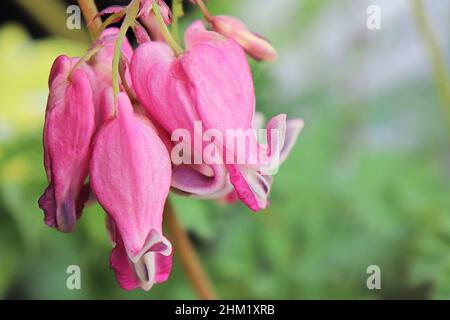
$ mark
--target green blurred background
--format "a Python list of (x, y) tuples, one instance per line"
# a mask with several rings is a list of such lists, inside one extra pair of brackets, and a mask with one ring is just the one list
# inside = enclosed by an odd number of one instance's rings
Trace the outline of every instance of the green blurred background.
[[(450, 298), (450, 128), (446, 118), (450, 103), (438, 95), (450, 87), (445, 77), (448, 68), (430, 55), (430, 36), (435, 38), (445, 61), (450, 60), (450, 1), (423, 0), (432, 33), (425, 33), (414, 12), (415, 0), (244, 0), (209, 0), (211, 13), (237, 15), (252, 29), (270, 39), (280, 54), (276, 63), (251, 63), (256, 87), (257, 109), (269, 117), (284, 111), (291, 117), (302, 117), (307, 124), (292, 153), (275, 178), (270, 208), (256, 215), (240, 204), (226, 206), (211, 202), (171, 196), (179, 218), (189, 233), (219, 296), (228, 299), (337, 299)], [(41, 137), (47, 93), (47, 78), (52, 61), (60, 54), (81, 56), (88, 46), (86, 30), (67, 30), (65, 23), (67, 2), (55, 0), (11, 0), (2, 2), (0, 40), (0, 297), (34, 299), (192, 299), (196, 297), (175, 254), (173, 272), (168, 282), (154, 287), (150, 292), (121, 290), (108, 266), (110, 247), (104, 226), (104, 214), (97, 204), (86, 210), (73, 235), (62, 234), (45, 226), (37, 201), (46, 184), (43, 162)], [(366, 26), (366, 8), (372, 4), (380, 5), (383, 29), (370, 31)], [(82, 290), (68, 290), (66, 268), (74, 264), (80, 266)], [(368, 265), (378, 265), (381, 269), (381, 290), (367, 290)], [(182, 29), (200, 14), (187, 2), (187, 13), (182, 22)], [(99, 1), (99, 7), (127, 1)]]

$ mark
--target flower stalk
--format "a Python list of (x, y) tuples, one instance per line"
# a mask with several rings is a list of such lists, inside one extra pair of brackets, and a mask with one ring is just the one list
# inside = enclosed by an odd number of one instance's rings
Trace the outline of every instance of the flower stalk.
[(199, 298), (203, 300), (211, 300), (218, 299), (207, 276), (203, 269), (198, 256), (188, 236), (177, 218), (171, 203), (167, 200), (164, 212), (164, 217), (168, 227), (170, 240), (174, 242), (179, 257), (184, 270)]
[(212, 21), (212, 17), (207, 8), (205, 4), (202, 0), (195, 0), (195, 1), (203, 15), (208, 22), (210, 22)]
[(117, 108), (117, 97), (120, 89), (119, 82), (119, 66), (121, 55), (121, 49), (128, 30), (132, 25), (134, 23), (139, 11), (140, 4), (140, 0), (133, 0), (127, 8), (126, 11), (127, 11), (123, 22), (120, 28), (114, 52), (112, 67), (112, 79), (115, 105)]
[(98, 12), (97, 7), (94, 1), (95, 0), (77, 0), (84, 17), (87, 24), (92, 21), (93, 22), (88, 25), (88, 29), (92, 39), (96, 39), (100, 31), (102, 22), (100, 17), (95, 18)]
[(183, 16), (184, 14), (182, 0), (173, 0), (172, 7), (172, 18), (171, 33), (173, 37), (177, 43), (180, 43), (179, 28), (179, 18)]
[(156, 2), (153, 2), (152, 6), (156, 19), (164, 38), (169, 45), (175, 53), (177, 56), (183, 53), (183, 50), (178, 44), (172, 36), (171, 32), (170, 32), (165, 23), (158, 6)]
[(118, 19), (122, 18), (125, 13), (126, 12), (119, 12), (111, 15), (102, 23), (97, 33), (98, 36), (110, 25), (116, 21)]

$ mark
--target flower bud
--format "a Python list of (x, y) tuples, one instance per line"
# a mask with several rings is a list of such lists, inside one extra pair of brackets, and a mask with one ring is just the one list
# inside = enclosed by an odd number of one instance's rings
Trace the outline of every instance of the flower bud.
[(272, 61), (276, 59), (277, 55), (276, 51), (270, 43), (269, 41), (247, 29), (243, 22), (236, 18), (231, 16), (220, 15), (220, 16), (212, 16), (210, 22), (214, 30), (226, 37), (231, 38), (238, 42), (250, 56), (257, 60), (261, 60)]

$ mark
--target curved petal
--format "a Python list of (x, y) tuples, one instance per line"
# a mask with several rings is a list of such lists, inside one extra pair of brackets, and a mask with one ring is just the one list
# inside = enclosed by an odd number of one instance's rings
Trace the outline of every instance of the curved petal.
[(169, 46), (163, 43), (157, 42), (149, 42), (139, 46), (134, 55), (131, 64), (131, 74), (134, 87), (138, 99), (149, 114), (170, 134), (175, 130), (180, 128), (184, 128), (188, 129), (193, 137), (193, 121), (197, 119), (188, 88), (190, 84)]
[(114, 238), (115, 245), (111, 253), (110, 258), (110, 267), (115, 273), (116, 278), (121, 288), (125, 290), (134, 290), (140, 286), (140, 282), (138, 277), (135, 272), (134, 265), (128, 257), (127, 253), (122, 240), (119, 235)]
[(73, 59), (70, 58), (65, 55), (59, 55), (55, 60), (51, 68), (49, 77), (48, 82), (49, 89), (51, 89), (53, 81), (54, 81), (56, 77), (62, 74), (63, 74), (67, 75), (70, 71), (73, 65)]
[(228, 165), (227, 167), (230, 173), (230, 179), (240, 200), (252, 210), (256, 212), (266, 208), (268, 204), (268, 195), (269, 195), (272, 182), (272, 177), (261, 174), (259, 170), (245, 165)]
[(285, 159), (286, 155), (293, 145), (302, 125), (302, 121), (296, 120), (288, 121), (289, 125), (286, 123), (286, 114), (280, 114), (269, 121), (266, 128), (267, 134), (267, 145), (258, 145), (258, 157), (259, 163), (256, 165), (227, 165), (231, 175), (230, 179), (240, 200), (253, 210), (258, 211), (267, 207), (268, 203), (268, 198), (273, 180), (272, 176), (278, 171), (278, 167)]
[(225, 195), (231, 191), (230, 186), (228, 173), (224, 165), (212, 165), (208, 167), (208, 171), (211, 171), (211, 174), (207, 174), (199, 169), (199, 165), (182, 165), (173, 167), (172, 182), (172, 187), (200, 198), (216, 198)]
[(133, 262), (128, 255), (120, 235), (116, 235), (115, 240), (116, 244), (111, 252), (110, 261), (110, 266), (115, 273), (118, 282), (121, 287), (126, 290), (132, 290), (140, 287), (148, 292), (155, 283), (165, 282), (168, 278), (171, 272), (173, 251), (170, 243), (156, 231), (152, 229), (149, 234), (148, 247), (144, 248), (145, 252), (140, 257)]

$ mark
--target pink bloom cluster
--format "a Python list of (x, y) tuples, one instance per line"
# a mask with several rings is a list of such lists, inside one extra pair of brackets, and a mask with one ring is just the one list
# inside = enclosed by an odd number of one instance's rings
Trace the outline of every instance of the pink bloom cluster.
[[(87, 61), (60, 55), (55, 61), (49, 76), (49, 93), (44, 126), (44, 162), (49, 185), (39, 200), (39, 206), (45, 211), (45, 223), (63, 232), (72, 232), (87, 200), (94, 197), (107, 213), (106, 226), (114, 246), (110, 258), (110, 264), (121, 287), (130, 290), (140, 287), (148, 291), (153, 284), (166, 281), (171, 271), (173, 247), (162, 233), (162, 220), (164, 207), (170, 188), (195, 197), (228, 200), (238, 198), (252, 210), (258, 211), (266, 207), (273, 178), (264, 171), (266, 163), (238, 164), (176, 164), (171, 161), (170, 154), (175, 144), (171, 139), (171, 134), (182, 127), (194, 136), (193, 121), (201, 121), (206, 129), (215, 129), (221, 132), (230, 129), (256, 130), (259, 126), (255, 112), (255, 96), (252, 77), (244, 49), (254, 57), (272, 59), (270, 46), (258, 37), (248, 35), (242, 23), (230, 17), (216, 17), (210, 22), (215, 31), (208, 31), (200, 20), (195, 22), (185, 32), (186, 51), (177, 56), (165, 42), (146, 40), (142, 35), (143, 29), (139, 30), (140, 46), (134, 51), (127, 39), (120, 50), (124, 67), (120, 83), (120, 92), (114, 97), (112, 81), (112, 63), (119, 30), (114, 28), (105, 29), (96, 43), (96, 53)], [(263, 146), (269, 157), (278, 157), (282, 163), (290, 151), (303, 125), (300, 119), (287, 120), (285, 115), (281, 114), (268, 121), (267, 129), (277, 129), (278, 135)], [(139, 18), (148, 19), (152, 1), (142, 1)], [(234, 152), (218, 142), (212, 144), (219, 154)], [(212, 143), (195, 147), (189, 157), (201, 152)], [(165, 19), (170, 21), (170, 10), (157, 1), (162, 6)], [(121, 12), (119, 8), (112, 8), (107, 13)], [(259, 145), (256, 135), (249, 138)]]

